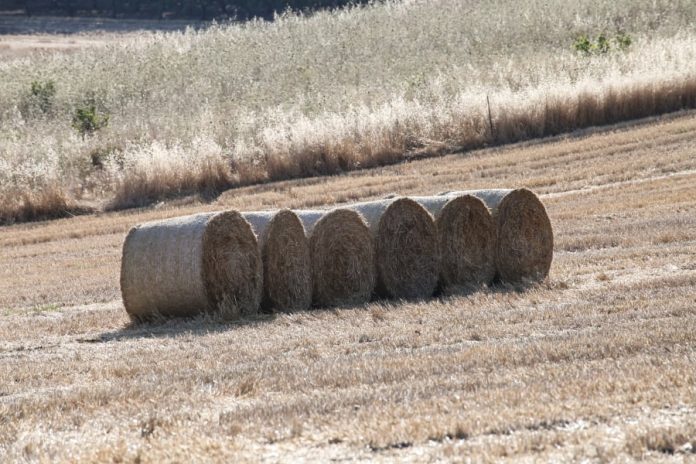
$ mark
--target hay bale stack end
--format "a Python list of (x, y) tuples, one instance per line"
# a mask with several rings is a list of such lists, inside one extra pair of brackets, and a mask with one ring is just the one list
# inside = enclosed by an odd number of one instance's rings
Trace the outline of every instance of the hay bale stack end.
[(432, 296), (437, 287), (439, 271), (438, 240), (435, 223), (430, 213), (418, 203), (408, 198), (392, 198), (383, 200), (354, 204), (347, 207), (361, 214), (370, 228), (375, 245), (377, 276), (377, 295), (382, 296), (407, 299), (426, 298)]
[(450, 197), (468, 194), (481, 199), (490, 210), (496, 223), (497, 233), (497, 241), (495, 258), (498, 276), (503, 282), (520, 283), (543, 280), (548, 276), (553, 258), (553, 230), (549, 217), (543, 204), (533, 192), (524, 188), (519, 189), (500, 189), (447, 192), (442, 195)]
[(120, 281), (124, 307), (134, 321), (150, 320), (162, 316), (193, 316), (203, 313), (217, 314), (226, 319), (236, 319), (243, 315), (256, 314), (262, 294), (262, 264), (256, 238), (248, 222), (236, 210), (213, 213), (205, 213), (142, 224), (131, 229), (126, 237), (123, 247)]
[(459, 289), (468, 289), (491, 283), (494, 279), (496, 270), (495, 263), (496, 229), (494, 220), (485, 204), (479, 199), (470, 195), (451, 196), (435, 196), (411, 197), (431, 213), (434, 217), (438, 235), (440, 270), (440, 286), (443, 291), (453, 291)]

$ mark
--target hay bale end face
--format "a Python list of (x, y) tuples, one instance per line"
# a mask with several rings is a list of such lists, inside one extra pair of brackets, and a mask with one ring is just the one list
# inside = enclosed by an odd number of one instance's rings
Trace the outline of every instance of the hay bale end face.
[(192, 316), (204, 313), (218, 314), (226, 319), (235, 319), (243, 315), (256, 314), (262, 294), (262, 266), (257, 241), (248, 222), (236, 211), (227, 211), (215, 213), (206, 213), (148, 223), (134, 227), (127, 235), (123, 248), (120, 282), (124, 305), (131, 318), (136, 321), (148, 320), (162, 316)]
[(435, 218), (439, 244), (440, 280), (440, 287), (445, 291), (476, 287), (490, 283), (494, 279), (496, 270), (495, 263), (496, 229), (495, 223), (488, 209), (480, 199), (470, 195), (463, 195), (452, 197), (435, 196), (421, 197), (411, 197), (431, 213)]
[(435, 290), (438, 282), (439, 269), (438, 242), (436, 226), (430, 213), (415, 201), (407, 198), (398, 198), (357, 204), (348, 206), (361, 214), (369, 225), (375, 244), (377, 275), (377, 294), (389, 297), (410, 299), (431, 297)]
[(363, 220), (356, 212), (345, 209), (337, 209), (329, 211), (296, 211), (308, 234), (311, 259), (312, 263), (313, 301), (316, 306), (332, 306), (361, 304), (370, 300), (375, 284), (374, 248), (368, 227)]
[(524, 188), (515, 190), (505, 189), (452, 192), (445, 193), (448, 197), (465, 194), (469, 194), (482, 200), (491, 211), (497, 227), (496, 264), (497, 271), (501, 280), (512, 283), (522, 283), (526, 281), (540, 281), (548, 276), (553, 257), (553, 232), (550, 220), (544, 206), (537, 196), (529, 190)]
[(302, 223), (296, 214), (290, 210), (242, 213), (244, 217), (250, 224), (258, 239), (263, 265), (263, 297), (261, 306), (264, 310), (293, 311), (306, 309), (311, 305), (312, 297), (311, 259), (308, 241)]

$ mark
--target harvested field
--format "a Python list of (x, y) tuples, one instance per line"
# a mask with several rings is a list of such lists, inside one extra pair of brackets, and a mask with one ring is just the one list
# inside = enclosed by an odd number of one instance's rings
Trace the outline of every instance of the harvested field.
[(202, 28), (210, 24), (195, 21), (113, 20), (101, 18), (32, 17), (1, 14), (0, 10), (0, 61), (18, 58), (30, 58), (34, 55), (60, 53), (73, 53), (87, 48), (104, 47), (113, 42), (147, 31), (151, 32), (182, 31), (189, 27)]
[[(274, 462), (278, 460), (420, 462), (438, 459), (577, 461), (654, 459), (693, 460), (696, 443), (696, 373), (696, 114), (675, 117), (580, 135), (413, 162), (328, 178), (297, 180), (243, 188), (222, 195), (212, 204), (189, 203), (0, 228), (0, 461), (136, 461), (189, 460)], [(521, 293), (505, 286), (431, 301), (401, 304), (380, 302), (357, 307), (263, 316), (223, 325), (205, 318), (131, 327), (119, 297), (118, 272), (123, 235), (136, 223), (215, 209), (313, 208), (322, 205), (383, 197), (387, 193), (409, 194), (522, 185), (540, 194), (554, 227), (554, 259), (548, 280)]]

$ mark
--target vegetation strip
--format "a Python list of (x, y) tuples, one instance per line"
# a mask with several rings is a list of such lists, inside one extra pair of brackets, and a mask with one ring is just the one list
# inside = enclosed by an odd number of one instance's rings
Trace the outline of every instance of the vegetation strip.
[(628, 8), (615, 2), (573, 1), (484, 2), (475, 8), (459, 0), (439, 0), (432, 2), (384, 2), (308, 16), (284, 15), (272, 23), (258, 22), (165, 34), (133, 33), (67, 54), (30, 55), (0, 62), (0, 223), (9, 223), (84, 212), (145, 206), (173, 197), (198, 194), (207, 201), (228, 188), (264, 182), (339, 173), (411, 159), (530, 139), (696, 107), (696, 51), (693, 28), (696, 14), (691, 1), (658, 2), (638, 0)]

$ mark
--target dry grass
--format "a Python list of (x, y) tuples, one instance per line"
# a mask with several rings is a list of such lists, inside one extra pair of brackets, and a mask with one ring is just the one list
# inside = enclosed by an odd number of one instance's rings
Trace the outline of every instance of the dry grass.
[(190, 167), (186, 168), (183, 163), (179, 164), (166, 161), (162, 163), (156, 168), (149, 167), (129, 174), (114, 182), (115, 190), (113, 198), (105, 205), (104, 210), (114, 210), (144, 206), (172, 197), (196, 194), (201, 194), (204, 199), (214, 198), (223, 191), (238, 184), (228, 164), (219, 159), (209, 159), (207, 160), (198, 160)]
[(0, 224), (11, 224), (17, 222), (34, 221), (60, 218), (93, 212), (94, 208), (84, 205), (79, 205), (58, 186), (53, 185), (33, 191), (21, 190), (6, 191), (0, 199)]
[[(696, 50), (693, 26), (696, 16), (691, 0), (634, 0), (630, 6), (610, 1), (578, 0), (484, 2), (473, 7), (463, 0), (391, 1), (335, 12), (322, 12), (307, 18), (288, 15), (274, 22), (212, 27), (204, 31), (80, 36), (85, 46), (71, 53), (34, 54), (0, 61), (0, 196), (7, 199), (29, 190), (54, 189), (71, 201), (112, 209), (128, 208), (201, 191), (209, 198), (232, 186), (337, 173), (398, 162), (409, 159), (563, 133), (567, 131), (696, 107)], [(71, 124), (76, 108), (92, 100), (99, 110), (110, 114), (109, 125), (90, 136), (80, 137)], [(613, 47), (608, 53), (587, 56), (574, 50), (573, 43), (581, 34), (608, 36)], [(56, 92), (49, 105), (30, 93), (32, 82), (54, 80)], [(31, 210), (2, 212), (4, 223), (31, 218)], [(618, 49), (615, 40), (623, 32), (634, 40), (627, 50)]]
[[(696, 310), (696, 116), (688, 116), (585, 136), (481, 151), (322, 179), (309, 179), (250, 187), (222, 195), (214, 205), (190, 204), (0, 228), (0, 461), (226, 461), (329, 460), (378, 461), (477, 460), (595, 461), (669, 458), (688, 461), (694, 457)], [(386, 193), (433, 193), (462, 187), (472, 188), (528, 186), (541, 194), (555, 228), (555, 257), (548, 282), (521, 292), (502, 287), (434, 301), (403, 304), (371, 304), (360, 307), (267, 316), (227, 326), (204, 318), (132, 327), (118, 297), (118, 261), (123, 233), (134, 223), (226, 206), (245, 208), (294, 207), (381, 197)]]

